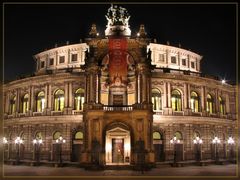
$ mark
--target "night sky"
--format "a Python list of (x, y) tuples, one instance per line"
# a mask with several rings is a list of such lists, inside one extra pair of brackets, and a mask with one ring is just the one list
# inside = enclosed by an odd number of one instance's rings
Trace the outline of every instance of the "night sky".
[[(139, 28), (139, 24), (144, 24), (149, 37), (153, 39), (156, 38), (159, 44), (165, 44), (168, 40), (172, 46), (176, 46), (180, 43), (182, 48), (190, 50), (204, 56), (201, 64), (202, 72), (208, 74), (217, 76), (220, 78), (225, 78), (229, 83), (236, 80), (236, 4), (121, 4), (121, 6), (126, 8), (131, 16), (129, 23), (132, 31), (132, 35), (135, 35)], [(104, 36), (104, 31), (106, 27), (107, 21), (104, 17), (111, 4), (5, 4), (4, 9), (4, 68), (5, 80), (11, 80), (15, 79), (20, 75), (32, 74), (35, 69), (35, 63), (32, 56), (46, 49), (53, 48), (55, 44), (63, 45), (68, 41), (71, 43), (78, 43), (80, 39), (87, 37), (92, 23), (96, 23), (100, 35)]]

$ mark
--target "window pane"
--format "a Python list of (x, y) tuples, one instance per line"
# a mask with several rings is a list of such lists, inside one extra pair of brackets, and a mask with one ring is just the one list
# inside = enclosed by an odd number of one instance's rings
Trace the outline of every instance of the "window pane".
[(171, 56), (171, 63), (177, 64), (176, 63), (176, 57), (175, 56)]
[(55, 59), (51, 58), (49, 60), (49, 65), (53, 65), (54, 64), (54, 60)]
[(182, 59), (182, 65), (186, 66), (186, 59)]
[(195, 68), (195, 63), (193, 62), (191, 62), (191, 68)]
[(77, 54), (72, 54), (72, 61), (77, 61)]
[(65, 56), (60, 56), (59, 59), (59, 63), (64, 63), (65, 61)]

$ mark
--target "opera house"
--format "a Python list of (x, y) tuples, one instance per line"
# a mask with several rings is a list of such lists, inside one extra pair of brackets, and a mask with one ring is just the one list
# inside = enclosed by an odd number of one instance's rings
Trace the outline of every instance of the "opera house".
[(159, 44), (148, 37), (144, 29), (144, 25), (140, 25), (139, 31), (136, 35), (132, 35), (129, 23), (130, 16), (125, 8), (117, 6), (111, 6), (106, 15), (107, 23), (104, 37), (99, 36), (96, 25), (92, 25), (89, 35), (84, 41), (77, 44), (68, 44), (41, 52), (33, 56), (36, 63), (35, 76), (20, 79), (4, 84), (3, 90), (4, 98), (4, 162), (16, 161), (20, 163), (25, 161), (52, 162), (68, 163), (75, 162), (81, 165), (135, 165), (143, 163), (147, 165), (153, 165), (159, 162), (169, 161), (179, 162), (191, 160), (198, 161), (234, 158), (236, 154), (234, 142), (237, 138), (236, 95), (236, 86), (228, 84), (215, 78), (205, 76), (201, 71), (201, 65), (202, 56), (191, 51), (168, 44)]

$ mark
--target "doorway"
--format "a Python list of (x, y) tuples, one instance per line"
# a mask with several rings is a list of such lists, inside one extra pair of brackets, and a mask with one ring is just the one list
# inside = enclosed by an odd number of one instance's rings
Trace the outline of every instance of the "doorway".
[(131, 151), (130, 140), (130, 132), (121, 128), (117, 127), (106, 132), (105, 152), (105, 156), (106, 164), (109, 165), (125, 165), (130, 164), (130, 155)]

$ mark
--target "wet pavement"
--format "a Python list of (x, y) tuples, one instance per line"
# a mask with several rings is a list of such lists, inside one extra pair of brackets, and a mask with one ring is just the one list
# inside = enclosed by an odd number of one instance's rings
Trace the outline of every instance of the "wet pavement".
[(177, 177), (182, 176), (236, 176), (237, 170), (237, 164), (229, 164), (227, 165), (219, 165), (197, 166), (173, 167), (160, 166), (144, 172), (131, 170), (94, 170), (96, 171), (90, 170), (86, 170), (82, 168), (72, 167), (57, 167), (35, 166), (31, 166), (17, 165), (19, 166), (11, 165), (3, 165), (3, 172), (5, 177), (18, 176), (59, 176), (64, 177), (91, 176), (99, 177), (108, 176), (173, 176)]

